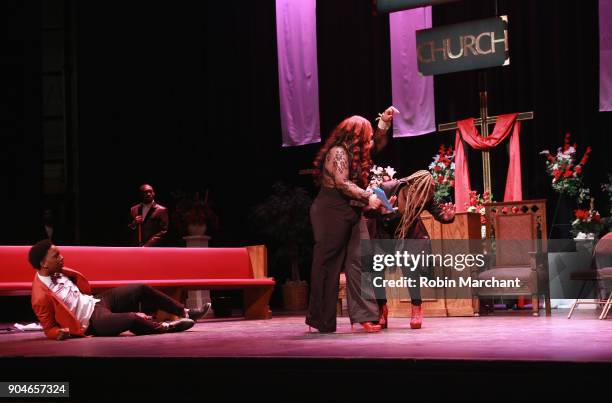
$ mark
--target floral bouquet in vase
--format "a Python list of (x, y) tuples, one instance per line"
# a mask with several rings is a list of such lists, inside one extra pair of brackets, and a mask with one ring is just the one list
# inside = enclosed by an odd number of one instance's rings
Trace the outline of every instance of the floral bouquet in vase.
[(570, 133), (566, 133), (564, 140), (564, 146), (558, 148), (556, 155), (552, 155), (547, 149), (539, 153), (546, 156), (546, 170), (552, 178), (552, 187), (557, 192), (572, 197), (577, 197), (579, 203), (581, 203), (589, 198), (589, 189), (583, 187), (582, 176), (582, 170), (587, 161), (591, 152), (591, 147), (587, 147), (582, 159), (576, 164), (575, 157), (577, 148), (576, 143), (570, 144)]
[(452, 196), (451, 192), (454, 187), (455, 171), (455, 165), (454, 161), (455, 153), (451, 145), (447, 150), (443, 144), (439, 147), (439, 152), (433, 157), (433, 161), (429, 166), (429, 170), (433, 177), (435, 184), (435, 188), (434, 199), (439, 202), (449, 202), (452, 200)]
[(575, 239), (596, 239), (603, 230), (604, 228), (604, 224), (599, 213), (595, 209), (591, 208), (592, 209), (579, 209), (575, 210), (575, 219), (572, 223), (572, 227), (571, 232)]

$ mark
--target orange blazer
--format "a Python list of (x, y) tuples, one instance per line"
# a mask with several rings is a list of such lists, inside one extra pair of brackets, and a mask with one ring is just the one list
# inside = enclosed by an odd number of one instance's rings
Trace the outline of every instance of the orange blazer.
[[(81, 324), (63, 302), (41, 281), (36, 272), (32, 285), (31, 301), (33, 310), (38, 318), (46, 336), (51, 339), (56, 339), (61, 328), (68, 328), (72, 337), (84, 337), (85, 329), (82, 328)], [(83, 294), (91, 294), (91, 288), (87, 280), (81, 273), (67, 268), (63, 268), (62, 273), (72, 281), (79, 289)]]

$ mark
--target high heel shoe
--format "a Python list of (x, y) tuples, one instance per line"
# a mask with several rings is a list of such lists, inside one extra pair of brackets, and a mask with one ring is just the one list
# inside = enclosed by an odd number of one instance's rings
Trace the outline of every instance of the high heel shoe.
[(308, 333), (333, 333), (337, 330), (333, 329), (329, 330), (325, 329), (319, 329), (315, 327), (309, 325), (308, 328)]
[(422, 326), (422, 308), (419, 304), (419, 306), (413, 305), (412, 307), (411, 316), (410, 327), (413, 329), (420, 329)]
[[(371, 322), (360, 322), (360, 324), (363, 328), (363, 330), (367, 333), (371, 333), (378, 332), (381, 330), (381, 326), (375, 324)], [(355, 325), (351, 323), (351, 331), (355, 331), (353, 327)]]
[(381, 327), (381, 329), (387, 329), (388, 325), (388, 308), (386, 304), (385, 304), (379, 307), (379, 319), (378, 323)]

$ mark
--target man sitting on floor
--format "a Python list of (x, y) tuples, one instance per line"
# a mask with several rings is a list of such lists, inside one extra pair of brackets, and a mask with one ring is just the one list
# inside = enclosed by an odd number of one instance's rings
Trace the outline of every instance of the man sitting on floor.
[[(185, 309), (184, 306), (162, 293), (144, 284), (129, 285), (111, 289), (96, 297), (92, 296), (90, 286), (86, 278), (79, 272), (63, 267), (63, 258), (58, 248), (47, 239), (34, 244), (29, 252), (29, 262), (37, 271), (32, 284), (32, 307), (40, 322), (47, 337), (52, 339), (63, 340), (70, 337), (99, 336), (116, 336), (125, 331), (130, 331), (136, 335), (155, 334), (184, 331), (192, 327), (196, 320), (204, 316), (211, 305), (207, 305), (201, 310)], [(176, 316), (176, 321), (158, 322), (139, 310), (146, 312), (164, 311)]]

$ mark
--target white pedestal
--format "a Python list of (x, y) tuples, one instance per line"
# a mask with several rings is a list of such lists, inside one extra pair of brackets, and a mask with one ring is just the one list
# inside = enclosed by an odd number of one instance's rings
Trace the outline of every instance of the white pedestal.
[[(551, 304), (553, 308), (571, 308), (582, 285), (582, 282), (577, 280), (571, 280), (570, 276), (573, 271), (578, 271), (587, 269), (590, 265), (591, 255), (586, 248), (577, 248), (577, 252), (552, 252), (548, 253), (549, 269), (549, 280), (551, 296)], [(598, 305), (585, 304), (577, 306), (577, 309), (596, 309)], [(590, 301), (584, 297), (580, 299), (584, 301)]]
[(210, 238), (212, 238), (210, 236), (202, 235), (194, 235), (192, 236), (187, 236), (181, 237), (185, 240), (186, 244), (186, 247), (208, 247)]
[[(211, 302), (210, 291), (208, 290), (188, 290), (188, 297), (186, 303), (187, 308), (191, 309), (193, 308), (197, 309), (201, 309), (205, 304)], [(184, 236), (183, 238), (186, 243), (186, 247), (208, 247), (210, 238), (212, 237), (204, 235), (196, 235), (192, 236)]]
[(188, 290), (188, 297), (186, 303), (186, 307), (189, 309), (200, 309), (207, 303), (211, 303), (210, 290)]

